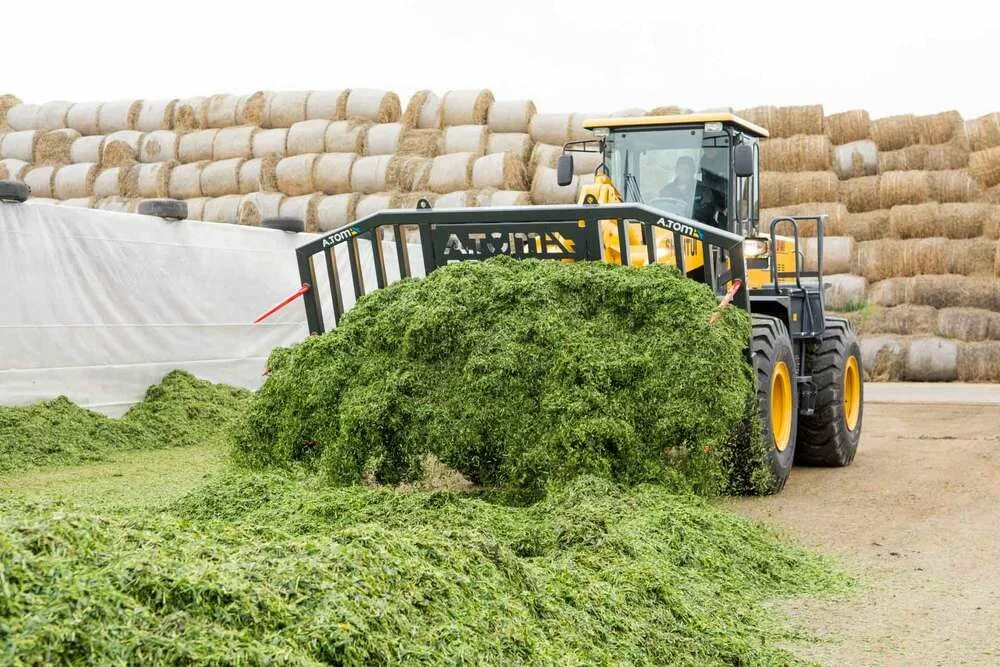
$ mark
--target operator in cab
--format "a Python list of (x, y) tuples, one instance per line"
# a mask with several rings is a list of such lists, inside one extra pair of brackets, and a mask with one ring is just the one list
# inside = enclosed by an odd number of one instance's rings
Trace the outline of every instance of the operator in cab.
[(675, 179), (664, 186), (659, 193), (659, 197), (678, 200), (686, 204), (691, 212), (691, 217), (697, 221), (716, 226), (725, 226), (725, 196), (717, 190), (695, 178), (695, 162), (690, 156), (681, 156), (675, 164)]

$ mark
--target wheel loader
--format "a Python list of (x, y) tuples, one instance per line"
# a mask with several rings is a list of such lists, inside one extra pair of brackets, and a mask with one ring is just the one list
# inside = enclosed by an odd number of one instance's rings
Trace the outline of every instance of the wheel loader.
[[(759, 413), (768, 452), (773, 491), (782, 490), (794, 462), (824, 466), (846, 466), (852, 462), (859, 442), (863, 412), (863, 385), (860, 346), (849, 322), (826, 314), (823, 286), (823, 245), (825, 216), (782, 216), (760, 225), (759, 139), (768, 137), (767, 130), (729, 113), (696, 114), (587, 120), (594, 139), (566, 143), (556, 165), (558, 187), (577, 192), (577, 204), (520, 207), (435, 209), (422, 199), (415, 210), (386, 210), (326, 233), (296, 250), (302, 288), (285, 302), (302, 297), (311, 335), (325, 331), (324, 317), (337, 321), (355, 299), (396, 279), (425, 274), (451, 262), (484, 259), (497, 254), (564, 261), (602, 261), (627, 265), (670, 264), (687, 277), (707, 284), (720, 299), (720, 307), (735, 306), (749, 311), (753, 329), (746, 350), (755, 374)], [(593, 182), (582, 185), (578, 173), (594, 166)], [(810, 270), (806, 270), (805, 228), (809, 231)]]

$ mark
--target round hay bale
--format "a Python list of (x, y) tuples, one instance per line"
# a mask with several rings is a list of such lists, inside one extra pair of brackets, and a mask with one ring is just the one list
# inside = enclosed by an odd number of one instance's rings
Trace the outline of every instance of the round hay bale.
[(179, 157), (179, 150), (180, 136), (171, 130), (154, 130), (144, 135), (139, 148), (139, 161), (145, 163), (164, 161), (177, 161)]
[[(852, 267), (855, 243), (853, 237), (827, 236), (824, 240), (824, 247), (823, 266), (824, 274), (850, 273)], [(816, 271), (818, 267), (818, 239), (814, 237), (801, 239), (800, 246), (804, 254), (803, 261), (805, 271)]]
[(326, 232), (337, 229), (356, 220), (356, 211), (361, 195), (353, 192), (320, 198), (317, 207), (317, 224), (319, 231)]
[(438, 153), (438, 146), (441, 140), (441, 130), (435, 129), (421, 129), (411, 128), (403, 131), (401, 138), (400, 136), (398, 151), (400, 154), (424, 157), (435, 157)]
[(72, 162), (72, 145), (81, 135), (73, 129), (61, 129), (43, 132), (37, 139), (34, 162), (42, 164), (66, 164)]
[(871, 122), (868, 112), (864, 110), (851, 110), (826, 116), (824, 123), (829, 137), (834, 145), (842, 145), (869, 139), (869, 131)]
[(908, 340), (905, 361), (905, 370), (903, 379), (910, 381), (953, 381), (957, 379), (958, 346), (956, 342), (936, 337), (921, 337)]
[(406, 126), (421, 129), (440, 129), (442, 125), (442, 99), (430, 90), (423, 90), (415, 93), (409, 102), (403, 121)]
[(305, 231), (312, 233), (318, 231), (318, 205), (323, 196), (316, 194), (309, 194), (305, 195), (284, 198), (279, 205), (279, 215), (282, 217), (288, 217), (300, 219), (304, 222)]
[(434, 204), (434, 208), (441, 209), (470, 208), (478, 206), (477, 191), (473, 190), (465, 190), (448, 193), (438, 196)]
[(972, 120), (966, 121), (965, 126), (966, 133), (968, 137), (971, 150), (977, 151), (1000, 145), (1000, 112), (994, 112)]
[(16, 159), (28, 162), (33, 162), (37, 147), (37, 143), (43, 133), (36, 130), (24, 130), (5, 133), (0, 138), (0, 158), (7, 159)]
[(878, 153), (878, 169), (881, 174), (891, 171), (921, 170), (925, 168), (928, 152), (928, 146), (917, 144), (892, 151), (882, 151)]
[(46, 130), (55, 130), (67, 128), (67, 115), (74, 103), (66, 101), (50, 101), (39, 106), (37, 120), (37, 129)]
[(8, 94), (0, 95), (0, 129), (9, 127), (7, 120), (7, 115), (10, 109), (22, 103), (20, 99), (13, 95)]
[(178, 156), (181, 162), (186, 163), (211, 160), (213, 156), (214, 141), (219, 132), (219, 129), (206, 129), (189, 132), (180, 137), (178, 148)]
[(352, 168), (357, 157), (354, 153), (325, 153), (319, 155), (313, 165), (313, 178), (316, 189), (328, 195), (343, 194), (351, 192), (351, 180)]
[(316, 191), (313, 175), (313, 170), (317, 154), (305, 154), (285, 158), (279, 161), (276, 170), (278, 190), (291, 197), (302, 196)]
[(1000, 342), (994, 341), (963, 343), (959, 345), (957, 364), (957, 380), (964, 382), (986, 382), (993, 383), (1000, 382)]
[(276, 156), (269, 156), (262, 158), (255, 158), (243, 161), (239, 171), (239, 193), (246, 194), (260, 191), (267, 192), (273, 192), (277, 190), (277, 176), (276, 171), (279, 160)]
[(228, 94), (218, 94), (207, 97), (203, 105), (203, 112), (205, 120), (204, 127), (209, 128), (229, 128), (238, 124), (237, 113), (240, 100), (239, 96)]
[(387, 172), (393, 156), (387, 155), (359, 157), (353, 163), (350, 176), (351, 191), (367, 194), (382, 192), (387, 189)]
[(368, 128), (366, 147), (366, 155), (392, 155), (399, 151), (401, 138), (403, 131), (403, 125), (398, 122), (375, 124)]
[(985, 223), (992, 218), (994, 207), (988, 204), (978, 203), (949, 203), (939, 204), (934, 202), (920, 205), (905, 205), (894, 207), (890, 213), (890, 230), (892, 235), (902, 239), (941, 236), (953, 239), (973, 238), (983, 235)]
[(872, 282), (892, 277), (903, 277), (928, 274), (989, 275), (994, 273), (996, 257), (996, 243), (987, 239), (968, 239), (952, 240), (943, 238), (904, 239), (885, 239), (858, 243), (853, 273), (863, 275)]
[(18, 131), (27, 131), (39, 129), (40, 124), (39, 119), (40, 109), (39, 105), (31, 104), (17, 104), (7, 108), (6, 115), (6, 121), (7, 125), (11, 130)]
[(273, 156), (280, 158), (287, 156), (287, 140), (289, 129), (285, 128), (264, 129), (254, 133), (251, 139), (251, 153), (253, 157), (258, 158)]
[(31, 197), (50, 198), (54, 198), (54, 180), (56, 168), (52, 166), (35, 166), (26, 171), (23, 176), (23, 181), (30, 189)]
[(525, 163), (529, 162), (534, 144), (529, 134), (525, 133), (491, 133), (488, 138), (486, 152), (491, 153), (513, 152)]
[(985, 308), (1000, 312), (1000, 284), (992, 278), (970, 277), (955, 275), (922, 275), (911, 278), (905, 287), (905, 301), (910, 303), (925, 304), (940, 308), (951, 306), (961, 306)]
[(523, 190), (527, 187), (525, 167), (523, 161), (512, 152), (490, 154), (475, 160), (472, 173), (472, 183), (474, 188), (494, 188), (502, 190)]
[[(755, 124), (767, 129), (772, 137), (778, 136), (772, 129), (775, 124), (775, 119), (776, 107), (772, 106), (760, 106), (737, 110), (735, 115)], [(690, 111), (685, 109), (680, 109), (676, 107), (668, 107), (668, 109), (679, 109), (673, 113), (690, 113)], [(656, 115), (672, 115), (670, 114), (653, 114)]]
[[(761, 209), (759, 217), (761, 232), (765, 234), (769, 233), (769, 224), (775, 218), (785, 216), (801, 216), (826, 215), (825, 236), (838, 236), (849, 235), (845, 230), (845, 221), (848, 215), (846, 206), (839, 202), (812, 202), (801, 204), (773, 208)], [(800, 221), (799, 226), (799, 232), (801, 236), (810, 237), (816, 236), (816, 223), (812, 221)], [(783, 233), (790, 231), (779, 227), (778, 232)]]
[(137, 164), (131, 167), (129, 181), (135, 184), (135, 191), (125, 193), (131, 196), (136, 196), (144, 198), (165, 198), (169, 195), (171, 173), (176, 163), (170, 162), (157, 162), (155, 163)]
[(102, 159), (105, 137), (97, 135), (98, 136), (82, 136), (74, 140), (71, 145), (70, 152), (70, 161), (73, 163), (86, 163), (93, 162), (100, 163)]
[(239, 210), (243, 197), (242, 195), (228, 195), (220, 197), (206, 199), (202, 213), (202, 219), (207, 222), (212, 222), (234, 224), (238, 224), (239, 214)]
[[(108, 135), (117, 132), (128, 130), (134, 130), (142, 105), (142, 100), (116, 100), (101, 104), (98, 113), (98, 134)], [(85, 134), (81, 129), (81, 134)]]
[(23, 182), (23, 176), (28, 169), (31, 168), (31, 164), (25, 161), (11, 158), (0, 159), (0, 180), (10, 180)]
[(986, 204), (986, 214), (983, 219), (983, 235), (988, 238), (995, 239), (1000, 239), (1000, 206), (993, 204)]
[(401, 114), (401, 105), (399, 97), (395, 92), (376, 89), (352, 89), (349, 94), (346, 106), (346, 118), (366, 120), (378, 123), (393, 123), (399, 121)]
[(980, 308), (949, 307), (937, 311), (936, 330), (939, 336), (967, 341), (1000, 340), (1000, 313)]
[(569, 186), (559, 186), (556, 177), (556, 170), (548, 167), (540, 166), (535, 170), (530, 189), (532, 201), (536, 204), (572, 204), (576, 202), (577, 192), (580, 186), (581, 176), (575, 175), (572, 182)]
[(845, 180), (851, 178), (874, 175), (878, 173), (879, 167), (879, 153), (877, 147), (873, 141), (865, 139), (840, 145), (833, 147), (833, 168), (840, 179)]
[(922, 143), (930, 145), (947, 143), (960, 136), (965, 137), (964, 124), (961, 114), (957, 111), (953, 110), (934, 114), (915, 117), (915, 123), (918, 140)]
[(915, 118), (912, 114), (904, 114), (873, 120), (870, 127), (870, 136), (874, 140), (880, 151), (894, 151), (919, 142), (919, 140)]
[(487, 122), (489, 110), (495, 100), (491, 91), (484, 89), (479, 90), (461, 90), (449, 91), (445, 94), (441, 103), (441, 122), (443, 126), (464, 125), (476, 124), (483, 125)]
[(766, 171), (798, 172), (805, 171), (823, 171), (831, 168), (832, 148), (829, 138), (824, 135), (799, 135), (790, 137), (760, 141), (760, 169)]
[(306, 120), (306, 106), (311, 91), (285, 91), (272, 93), (268, 98), (264, 121), (264, 128), (290, 128), (293, 124)]
[(833, 171), (818, 171), (814, 172), (785, 173), (781, 172), (761, 172), (761, 206), (774, 207), (818, 201), (831, 201), (837, 199), (839, 185), (839, 181)]
[(524, 191), (497, 190), (495, 191), (490, 191), (487, 200), (481, 193), (477, 198), (478, 206), (495, 207), (505, 207), (530, 206), (532, 203), (529, 193)]
[(532, 140), (538, 144), (556, 145), (561, 148), (564, 144), (570, 140), (573, 114), (565, 113), (546, 113), (544, 114), (535, 114), (532, 118), (529, 125), (529, 133)]
[(92, 190), (94, 196), (98, 198), (115, 197), (122, 196), (126, 193), (129, 167), (112, 167), (110, 168), (102, 169), (95, 178)]
[(441, 137), (440, 154), (459, 153), (473, 153), (477, 155), (483, 155), (486, 150), (489, 134), (485, 125), (465, 125), (463, 126), (449, 126), (445, 128)]
[(260, 127), (263, 123), (267, 111), (268, 93), (264, 91), (257, 91), (249, 95), (241, 96), (237, 98), (236, 108), (235, 125), (250, 125), (256, 127)]
[(895, 336), (865, 336), (860, 339), (863, 372), (866, 381), (899, 381), (904, 377), (906, 364), (906, 340)]
[(286, 144), (287, 155), (299, 155), (309, 153), (321, 153), (325, 151), (325, 134), (332, 121), (321, 119), (315, 119), (296, 122), (288, 129)]
[(353, 120), (335, 121), (329, 125), (324, 136), (325, 152), (338, 153), (354, 153), (361, 155), (365, 153), (367, 141), (367, 136), (371, 123)]
[(984, 187), (989, 188), (994, 186), (1000, 184), (1000, 145), (971, 153), (969, 157), (969, 173)]
[(415, 191), (413, 192), (400, 193), (398, 199), (394, 202), (395, 208), (403, 210), (417, 208), (421, 199), (426, 200), (433, 208), (435, 203), (441, 195), (428, 191)]
[(260, 227), (262, 219), (280, 216), (280, 206), (285, 198), (284, 194), (271, 192), (258, 192), (249, 194), (242, 198), (239, 208), (237, 222), (242, 225)]
[(85, 136), (102, 134), (99, 124), (99, 116), (103, 103), (99, 102), (74, 103), (67, 113), (66, 118), (66, 123), (68, 127), (75, 130)]
[(969, 163), (970, 152), (955, 142), (933, 145), (928, 147), (924, 164), (924, 168), (930, 170), (942, 170), (961, 169), (967, 167)]
[(237, 127), (227, 127), (219, 130), (213, 139), (212, 150), (212, 159), (217, 161), (238, 158), (246, 158), (253, 155), (253, 137), (260, 130), (253, 126), (239, 126)]
[(562, 146), (558, 146), (549, 144), (536, 143), (532, 150), (528, 165), (528, 172), (533, 174), (539, 167), (555, 168), (559, 157), (563, 151)]
[(889, 208), (902, 204), (916, 204), (928, 201), (931, 197), (930, 180), (926, 172), (918, 171), (891, 171), (880, 175), (878, 195), (879, 208)]
[(525, 133), (529, 132), (531, 120), (536, 113), (535, 104), (529, 100), (511, 100), (507, 101), (495, 101), (490, 107), (487, 117), (487, 125), (491, 133)]
[(74, 198), (61, 201), (61, 205), (66, 206), (92, 209), (96, 207), (97, 198), (92, 196), (88, 197)]
[(140, 154), (140, 150), (144, 135), (140, 131), (130, 130), (124, 130), (115, 132), (107, 136), (103, 145), (101, 163), (107, 166), (119, 166), (136, 162)]
[(204, 106), (206, 98), (199, 96), (178, 100), (174, 107), (173, 130), (180, 132), (187, 132), (205, 128), (205, 119), (203, 113)]
[(196, 221), (200, 221), (204, 220), (204, 207), (209, 198), (205, 197), (198, 197), (185, 200), (188, 208), (188, 214), (186, 219)]
[(961, 169), (933, 171), (926, 172), (930, 189), (930, 198), (940, 202), (968, 202), (976, 199), (981, 195), (982, 191), (978, 184), (972, 178), (966, 170)]
[(865, 241), (885, 238), (888, 234), (888, 223), (890, 211), (886, 209), (876, 209), (872, 211), (857, 213), (849, 213), (845, 219), (843, 229), (844, 235), (852, 236), (857, 241)]
[(98, 164), (76, 164), (59, 167), (55, 172), (53, 184), (53, 191), (56, 198), (63, 200), (89, 197), (94, 194), (94, 185), (98, 172)]
[(390, 161), (386, 170), (386, 185), (388, 190), (410, 191), (427, 190), (433, 159), (410, 156), (394, 156)]
[(398, 208), (398, 204), (400, 196), (396, 193), (387, 193), (374, 193), (361, 196), (356, 203), (356, 220), (361, 220), (371, 215), (380, 211)]
[(574, 173), (580, 175), (587, 175), (591, 176), (595, 175), (597, 169), (602, 162), (603, 158), (600, 153), (592, 152), (578, 152), (574, 154)]
[(201, 188), (201, 172), (209, 162), (204, 160), (198, 162), (178, 165), (171, 170), (168, 188), (168, 194), (170, 198), (179, 199), (191, 199), (204, 197)]
[(240, 170), (245, 160), (244, 158), (231, 158), (224, 160), (211, 162), (204, 166), (201, 172), (201, 191), (205, 196), (218, 197), (240, 193)]
[(135, 124), (135, 129), (144, 132), (153, 132), (163, 130), (173, 130), (175, 110), (178, 100), (174, 99), (160, 99), (158, 100), (143, 100)]
[(347, 118), (347, 102), (350, 91), (346, 89), (342, 90), (322, 91), (311, 91), (306, 101), (305, 120), (342, 120)]
[(854, 309), (864, 304), (866, 299), (867, 280), (862, 276), (857, 276), (850, 274), (824, 275), (824, 302), (827, 309), (834, 311), (841, 311)]
[(797, 135), (824, 135), (824, 114), (822, 105), (803, 105), (801, 106), (793, 106), (775, 107), (773, 114), (772, 125), (767, 128), (773, 138), (785, 138)]
[(936, 329), (937, 315), (937, 310), (929, 306), (904, 304), (892, 308), (870, 307), (850, 317), (860, 334), (934, 335)]
[(475, 160), (479, 155), (469, 152), (464, 153), (454, 153), (443, 155), (433, 158), (427, 185), (430, 190), (444, 194), (454, 191), (470, 189), (472, 181), (472, 172)]

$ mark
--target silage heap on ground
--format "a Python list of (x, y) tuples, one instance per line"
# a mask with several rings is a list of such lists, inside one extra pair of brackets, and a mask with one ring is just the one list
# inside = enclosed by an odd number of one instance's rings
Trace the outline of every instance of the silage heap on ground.
[(504, 506), (446, 492), (400, 492), (386, 488), (334, 487), (318, 479), (281, 471), (263, 474), (235, 474), (194, 493), (160, 516), (102, 519), (54, 506), (0, 500), (0, 566), (5, 588), (0, 600), (0, 662), (33, 664), (497, 664), (761, 665), (797, 662), (777, 646), (787, 635), (758, 604), (766, 597), (828, 592), (845, 586), (827, 562), (780, 543), (762, 529), (690, 495), (673, 496), (660, 485), (643, 485), (630, 490), (591, 476), (580, 477), (530, 507)]
[(754, 390), (744, 350), (749, 338), (749, 319), (743, 311), (731, 307), (713, 324), (709, 321), (718, 301), (707, 287), (660, 265), (635, 269), (599, 263), (565, 263), (497, 257), (489, 261), (451, 265), (420, 280), (404, 280), (364, 297), (332, 332), (272, 353), (269, 378), (254, 398), (236, 437), (236, 457), (251, 468), (310, 461), (337, 483), (356, 483), (366, 478), (390, 484), (419, 478), (423, 457), (430, 452), (475, 483), (504, 490), (524, 499), (540, 498), (549, 482), (564, 482), (580, 474), (594, 474), (628, 484), (653, 481), (708, 494), (722, 491), (733, 478), (742, 492), (762, 458), (759, 449), (751, 454), (741, 433)]
[(120, 419), (113, 419), (77, 406), (64, 397), (23, 407), (0, 407), (0, 473), (57, 465), (69, 465), (102, 460), (120, 451), (206, 444), (220, 437), (223, 430), (245, 406), (249, 393), (243, 390), (198, 379), (184, 371), (172, 371), (160, 383), (149, 388), (143, 401), (135, 405)]

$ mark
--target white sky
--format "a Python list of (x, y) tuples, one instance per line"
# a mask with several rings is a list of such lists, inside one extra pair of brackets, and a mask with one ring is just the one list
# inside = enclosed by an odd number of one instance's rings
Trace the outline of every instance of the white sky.
[(336, 2), (277, 0), (140, 2), (11, 0), (4, 3), (4, 89), (28, 101), (179, 97), (192, 95), (290, 89), (386, 88), (399, 92), (404, 104), (413, 91), (489, 87), (499, 99), (534, 99), (540, 111), (600, 111), (674, 104), (695, 108), (773, 104), (823, 103), (827, 112), (865, 107), (875, 116), (957, 109), (967, 118), (1000, 109), (996, 65), (1000, 51), (1000, 3), (961, 0), (933, 3), (840, 0), (783, 2), (631, 2), (620, 0), (558, 2), (511, 0), (490, 3), (375, 0)]

